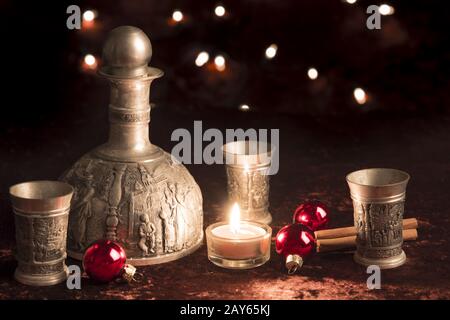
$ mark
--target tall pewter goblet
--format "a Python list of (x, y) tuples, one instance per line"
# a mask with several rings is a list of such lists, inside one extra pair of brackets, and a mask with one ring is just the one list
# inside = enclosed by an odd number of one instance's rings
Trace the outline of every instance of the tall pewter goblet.
[(402, 226), (406, 189), (410, 176), (405, 172), (393, 169), (374, 168), (356, 171), (347, 175), (346, 179), (349, 186), (354, 208), (354, 221), (357, 232), (357, 237), (356, 241), (357, 249), (354, 255), (354, 261), (365, 266), (377, 265), (382, 269), (395, 268), (405, 263), (407, 257), (402, 249), (403, 238), (402, 233)]
[(11, 187), (9, 191), (15, 216), (16, 240), (16, 258), (19, 263), (14, 275), (16, 280), (26, 285), (41, 286), (53, 285), (65, 281), (67, 276), (67, 268), (65, 264), (66, 252), (66, 240), (68, 220), (68, 216), (73, 189), (69, 184), (56, 181), (33, 181), (18, 184)]
[(274, 147), (269, 144), (264, 142), (252, 141), (235, 141), (227, 143), (223, 147), (223, 151), (226, 168), (227, 178), (227, 187), (229, 200), (238, 203), (241, 209), (241, 219), (258, 222), (269, 225), (272, 219), (269, 209), (269, 171), (271, 163), (271, 157)]

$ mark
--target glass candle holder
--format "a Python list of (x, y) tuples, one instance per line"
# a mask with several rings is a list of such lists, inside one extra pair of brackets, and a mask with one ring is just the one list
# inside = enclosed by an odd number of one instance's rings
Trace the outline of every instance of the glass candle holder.
[(268, 225), (251, 221), (242, 221), (238, 232), (233, 232), (230, 226), (227, 222), (220, 222), (210, 225), (206, 230), (206, 234), (208, 255), (208, 259), (213, 263), (218, 266), (229, 269), (251, 269), (262, 265), (270, 259), (270, 251), (272, 230)]

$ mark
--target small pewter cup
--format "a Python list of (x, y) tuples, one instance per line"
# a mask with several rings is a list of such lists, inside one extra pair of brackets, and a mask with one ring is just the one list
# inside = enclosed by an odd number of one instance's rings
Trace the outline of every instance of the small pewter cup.
[(354, 261), (364, 266), (377, 265), (382, 269), (395, 268), (405, 263), (407, 257), (402, 249), (403, 238), (402, 233), (402, 226), (406, 189), (410, 176), (405, 172), (395, 169), (373, 168), (356, 171), (347, 175), (346, 179), (349, 186), (354, 208), (354, 221), (357, 232), (356, 245), (357, 249), (354, 255)]
[(227, 188), (229, 201), (238, 203), (241, 210), (241, 220), (253, 221), (265, 224), (270, 224), (272, 220), (272, 216), (269, 212), (269, 171), (271, 163), (271, 155), (273, 151), (273, 147), (268, 143), (257, 141), (235, 141), (227, 143), (223, 147), (223, 152), (227, 176)]
[(66, 241), (68, 218), (73, 189), (69, 184), (56, 181), (34, 181), (17, 184), (11, 187), (9, 191), (15, 216), (16, 240), (16, 257), (18, 264), (14, 275), (16, 280), (26, 285), (41, 286), (53, 285), (65, 281), (67, 277), (67, 268), (65, 264), (66, 252)]

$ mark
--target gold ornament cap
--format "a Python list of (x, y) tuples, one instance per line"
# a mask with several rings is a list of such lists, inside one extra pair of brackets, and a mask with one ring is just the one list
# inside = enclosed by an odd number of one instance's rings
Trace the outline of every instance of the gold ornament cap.
[(303, 260), (301, 256), (296, 254), (291, 254), (287, 256), (286, 259), (285, 265), (288, 270), (288, 274), (294, 274), (297, 270), (301, 268), (303, 264)]
[(132, 265), (128, 264), (125, 264), (123, 268), (123, 271), (121, 277), (124, 279), (129, 283), (136, 282), (140, 282), (143, 278), (143, 274), (139, 273), (136, 272), (137, 268)]

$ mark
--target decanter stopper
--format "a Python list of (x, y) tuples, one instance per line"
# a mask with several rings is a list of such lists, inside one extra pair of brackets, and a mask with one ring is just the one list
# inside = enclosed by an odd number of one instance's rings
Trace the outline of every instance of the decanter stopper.
[(152, 56), (152, 46), (150, 40), (144, 32), (136, 27), (128, 26), (122, 26), (112, 30), (109, 35), (104, 45), (102, 57), (103, 65), (100, 70), (100, 74), (105, 76), (125, 78), (130, 78), (148, 75), (149, 71), (148, 65)]

